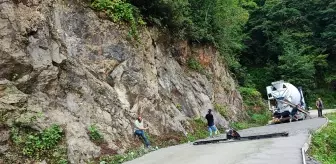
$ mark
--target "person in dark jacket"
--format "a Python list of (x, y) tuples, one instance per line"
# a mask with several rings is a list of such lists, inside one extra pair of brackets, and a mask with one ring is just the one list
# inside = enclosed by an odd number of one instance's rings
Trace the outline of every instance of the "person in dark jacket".
[(322, 117), (322, 109), (324, 108), (323, 103), (321, 99), (322, 98), (318, 98), (318, 100), (316, 102), (316, 106), (318, 110), (318, 117)]
[(205, 117), (207, 120), (207, 122), (209, 134), (210, 137), (214, 137), (212, 136), (212, 132), (215, 132), (216, 136), (218, 134), (218, 130), (215, 125), (214, 122), (214, 118), (211, 112), (211, 108), (210, 110), (209, 108), (208, 113)]

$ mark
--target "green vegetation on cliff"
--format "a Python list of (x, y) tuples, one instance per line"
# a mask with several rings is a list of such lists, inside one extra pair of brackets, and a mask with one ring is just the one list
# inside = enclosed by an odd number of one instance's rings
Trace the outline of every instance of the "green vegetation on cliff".
[(92, 8), (98, 11), (102, 12), (111, 20), (115, 22), (126, 22), (130, 24), (130, 28), (129, 35), (130, 35), (137, 39), (138, 35), (138, 26), (143, 25), (146, 23), (143, 21), (138, 9), (129, 3), (123, 0), (94, 0), (91, 5)]
[(102, 134), (101, 133), (97, 128), (96, 125), (90, 125), (88, 128), (88, 135), (91, 137), (89, 138), (95, 142), (102, 142), (103, 138), (104, 139)]
[(63, 129), (58, 125), (52, 125), (40, 132), (30, 128), (20, 125), (14, 125), (11, 129), (11, 139), (12, 143), (11, 146), (10, 151), (18, 155), (12, 157), (14, 158), (6, 157), (5, 160), (7, 162), (24, 161), (27, 156), (28, 160), (35, 161), (41, 161), (45, 160), (49, 163), (67, 164), (67, 147), (66, 147)]
[(240, 87), (239, 90), (243, 98), (244, 102), (245, 110), (246, 108), (249, 118), (244, 121), (237, 122), (233, 122), (230, 126), (234, 128), (239, 130), (241, 129), (245, 129), (251, 127), (262, 126), (267, 124), (270, 119), (271, 121), (271, 113), (268, 109), (266, 105), (266, 103), (262, 98), (262, 97), (261, 93), (254, 88), (242, 87)]

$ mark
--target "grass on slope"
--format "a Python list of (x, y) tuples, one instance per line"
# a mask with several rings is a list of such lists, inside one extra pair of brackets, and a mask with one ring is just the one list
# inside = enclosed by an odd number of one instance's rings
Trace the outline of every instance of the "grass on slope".
[(333, 114), (327, 114), (326, 116), (328, 117), (329, 121), (328, 125), (319, 132), (314, 134), (312, 138), (312, 143), (311, 148), (309, 154), (319, 161), (323, 164), (335, 164), (336, 162), (336, 113), (331, 113)]
[(261, 93), (256, 90), (255, 88), (247, 87), (240, 87), (239, 90), (243, 98), (244, 106), (247, 112), (248, 116), (248, 118), (238, 122), (233, 122), (229, 125), (233, 128), (237, 130), (247, 129), (248, 128), (262, 126), (267, 125), (268, 121), (272, 119), (272, 114), (268, 109), (266, 104), (262, 97)]

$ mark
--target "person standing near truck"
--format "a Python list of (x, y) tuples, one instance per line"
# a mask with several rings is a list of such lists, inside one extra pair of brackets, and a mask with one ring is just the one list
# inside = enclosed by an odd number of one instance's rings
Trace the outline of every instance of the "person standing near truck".
[(318, 112), (318, 117), (322, 117), (322, 109), (324, 108), (323, 103), (321, 99), (322, 98), (318, 98), (317, 102), (316, 100), (316, 105)]

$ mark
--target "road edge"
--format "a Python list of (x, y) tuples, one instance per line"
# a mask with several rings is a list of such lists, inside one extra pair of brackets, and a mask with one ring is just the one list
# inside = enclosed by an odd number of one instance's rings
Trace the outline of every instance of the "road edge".
[[(303, 164), (306, 164), (306, 153), (309, 149), (311, 142), (312, 134), (309, 134), (309, 136), (305, 143), (304, 142), (302, 149), (301, 147), (302, 158)], [(326, 118), (326, 122), (319, 128), (314, 132), (319, 132), (325, 127), (326, 127), (329, 122), (329, 120), (324, 114), (323, 117)]]

